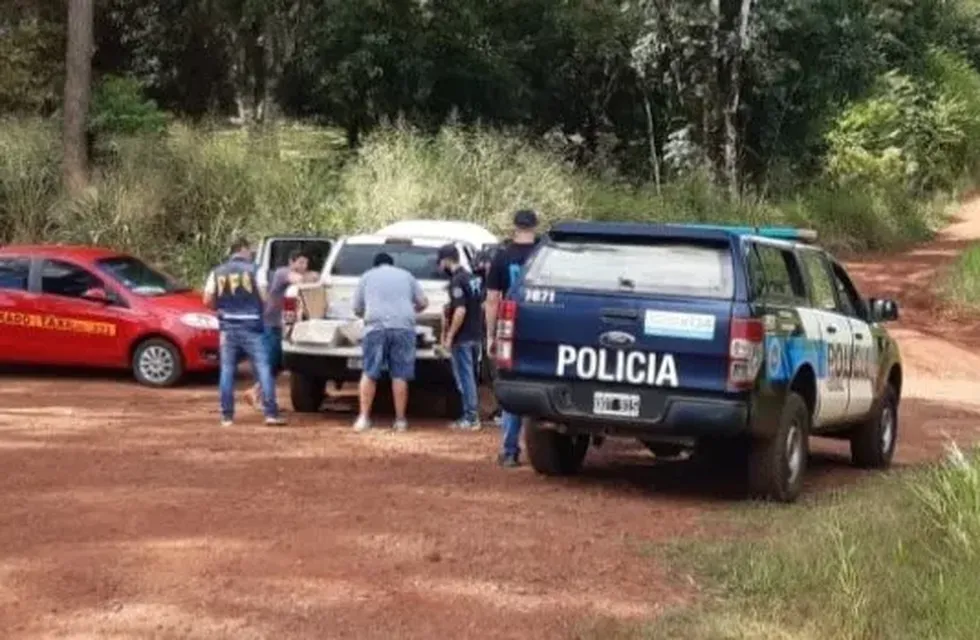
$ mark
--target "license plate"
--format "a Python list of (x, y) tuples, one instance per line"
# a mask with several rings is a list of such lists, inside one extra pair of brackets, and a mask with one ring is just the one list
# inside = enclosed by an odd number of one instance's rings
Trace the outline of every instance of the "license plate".
[(628, 394), (601, 392), (595, 392), (593, 400), (593, 413), (597, 415), (636, 418), (640, 416), (640, 396), (636, 394)]
[(363, 358), (349, 358), (347, 361), (347, 368), (354, 370), (359, 370), (363, 369)]

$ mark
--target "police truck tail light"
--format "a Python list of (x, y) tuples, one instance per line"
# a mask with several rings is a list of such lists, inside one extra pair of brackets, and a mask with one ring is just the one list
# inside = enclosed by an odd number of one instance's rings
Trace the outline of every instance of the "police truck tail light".
[(291, 325), (295, 323), (297, 319), (297, 310), (298, 302), (297, 297), (292, 297), (288, 296), (283, 298), (282, 309), (282, 321), (283, 325)]
[(727, 387), (729, 391), (741, 391), (750, 390), (754, 385), (763, 360), (764, 350), (764, 325), (760, 320), (743, 318), (732, 318), (730, 330), (729, 351), (729, 366)]
[(514, 329), (517, 313), (517, 303), (512, 300), (505, 300), (501, 302), (497, 321), (496, 332), (495, 359), (499, 369), (510, 369), (513, 364), (513, 349)]

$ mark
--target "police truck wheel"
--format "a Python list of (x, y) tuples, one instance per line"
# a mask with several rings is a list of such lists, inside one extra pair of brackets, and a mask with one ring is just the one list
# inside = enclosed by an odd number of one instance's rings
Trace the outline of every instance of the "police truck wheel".
[(851, 451), (852, 461), (855, 466), (868, 469), (884, 469), (890, 466), (896, 445), (898, 430), (898, 397), (893, 387), (889, 385), (868, 420), (854, 430), (851, 435)]
[(132, 363), (133, 373), (137, 381), (141, 384), (153, 387), (172, 387), (183, 377), (183, 363), (181, 353), (175, 345), (165, 339), (153, 338), (140, 343), (133, 352)]
[(315, 413), (319, 411), (325, 397), (326, 380), (291, 371), (289, 376), (290, 382), (290, 397), (293, 410), (299, 413)]
[(528, 459), (535, 471), (542, 475), (555, 476), (573, 475), (580, 470), (589, 447), (589, 436), (581, 434), (569, 435), (547, 428), (535, 419), (527, 418), (524, 421), (525, 441)]
[(799, 394), (790, 393), (786, 399), (776, 432), (772, 437), (753, 441), (749, 452), (748, 469), (749, 492), (754, 497), (788, 503), (796, 500), (801, 491), (808, 458), (808, 441), (811, 417), (805, 401)]

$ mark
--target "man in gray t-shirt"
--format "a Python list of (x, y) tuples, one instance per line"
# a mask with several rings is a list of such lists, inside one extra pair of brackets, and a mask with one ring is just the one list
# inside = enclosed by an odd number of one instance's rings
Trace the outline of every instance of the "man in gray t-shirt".
[(419, 283), (411, 273), (395, 266), (392, 257), (386, 253), (379, 253), (374, 260), (374, 267), (362, 275), (358, 283), (352, 304), (355, 315), (364, 319), (365, 329), (362, 343), (363, 357), (363, 370), (360, 383), (360, 412), (354, 427), (358, 432), (371, 428), (370, 417), (377, 383), (386, 368), (391, 378), (396, 418), (394, 428), (400, 431), (408, 427), (405, 417), (408, 399), (408, 384), (414, 377), (416, 347), (415, 316), (429, 305)]

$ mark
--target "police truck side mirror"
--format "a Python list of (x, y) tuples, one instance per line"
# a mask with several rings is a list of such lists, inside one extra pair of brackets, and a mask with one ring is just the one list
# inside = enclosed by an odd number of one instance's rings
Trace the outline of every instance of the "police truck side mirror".
[(898, 320), (899, 316), (898, 305), (894, 300), (888, 299), (871, 298), (869, 301), (869, 307), (871, 311), (872, 320), (876, 322), (888, 322)]

